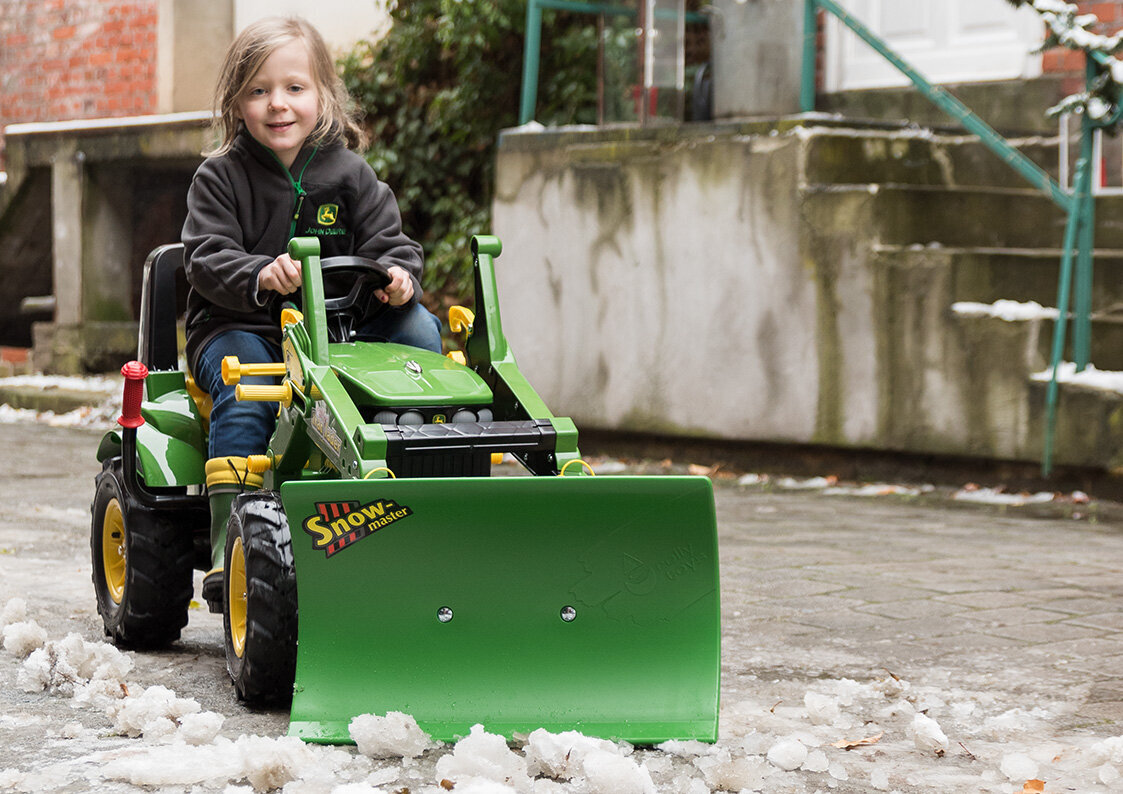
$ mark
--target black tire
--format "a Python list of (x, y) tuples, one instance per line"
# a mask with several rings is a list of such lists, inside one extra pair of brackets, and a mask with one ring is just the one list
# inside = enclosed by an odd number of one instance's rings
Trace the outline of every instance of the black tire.
[(164, 646), (180, 637), (181, 629), (188, 623), (188, 610), (193, 591), (193, 528), (174, 519), (183, 512), (159, 511), (142, 505), (125, 491), (120, 458), (113, 458), (105, 463), (95, 480), (91, 533), (92, 578), (98, 606), (106, 634), (115, 644), (127, 647), (147, 648)]
[(270, 491), (249, 493), (236, 498), (228, 526), (225, 556), (224, 640), (228, 670), (239, 698), (253, 705), (286, 705), (291, 701), (295, 672), (297, 629), (297, 595), (290, 532), (279, 494)]

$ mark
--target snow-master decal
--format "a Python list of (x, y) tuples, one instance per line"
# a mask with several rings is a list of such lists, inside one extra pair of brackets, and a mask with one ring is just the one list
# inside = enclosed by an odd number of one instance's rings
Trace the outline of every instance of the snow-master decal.
[(322, 550), (328, 558), (348, 546), (395, 522), (412, 515), (413, 511), (407, 506), (399, 505), (391, 499), (380, 499), (363, 505), (356, 501), (315, 502), (317, 513), (305, 519), (302, 524), (303, 530), (313, 538), (313, 547), (317, 550)]

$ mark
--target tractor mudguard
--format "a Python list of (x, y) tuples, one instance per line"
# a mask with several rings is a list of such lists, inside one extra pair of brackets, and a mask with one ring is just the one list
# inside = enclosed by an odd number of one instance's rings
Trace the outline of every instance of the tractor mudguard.
[(349, 743), (348, 723), (360, 713), (410, 713), (434, 738), (450, 741), (467, 734), (476, 722), (507, 737), (541, 727), (650, 744), (673, 738), (716, 741), (720, 667), (720, 630), (717, 540), (712, 485), (702, 477), (551, 477), (343, 480), (284, 483), (281, 495), (291, 534), (299, 604), (298, 645), (290, 734), (316, 743)]

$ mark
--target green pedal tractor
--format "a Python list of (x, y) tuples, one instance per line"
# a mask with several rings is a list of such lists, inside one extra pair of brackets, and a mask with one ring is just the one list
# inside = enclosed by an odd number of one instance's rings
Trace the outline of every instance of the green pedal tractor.
[[(716, 740), (720, 665), (718, 561), (712, 486), (706, 477), (595, 475), (579, 454), (574, 423), (551, 413), (521, 374), (503, 335), (494, 272), (498, 238), (474, 237), (475, 309), (453, 308), (449, 325), (464, 336), (463, 350), (445, 356), (401, 345), (350, 341), (350, 329), (365, 308), (359, 294), (381, 284), (383, 269), (367, 259), (320, 259), (318, 240), (294, 239), (288, 250), (303, 266), (303, 306), (284, 311), (282, 362), (252, 365), (228, 359), (223, 368), (228, 384), (249, 376), (272, 376), (274, 385), (239, 385), (239, 399), (275, 401), (280, 409), (269, 449), (247, 459), (244, 472), (210, 484), (233, 492), (226, 534), (221, 596), (211, 606), (223, 613), (226, 658), (237, 696), (252, 704), (291, 704), (290, 734), (318, 743), (348, 743), (350, 719), (363, 713), (407, 712), (437, 740), (464, 736), (475, 723), (508, 736), (542, 727), (644, 743), (673, 739)], [(138, 360), (126, 365), (123, 416), (100, 444), (91, 538), (94, 588), (107, 635), (118, 644), (141, 648), (170, 644), (187, 623), (196, 570), (213, 570), (206, 451), (208, 405), (178, 361), (175, 321), (181, 246), (163, 246), (145, 264)], [(493, 473), (493, 458), (503, 452), (522, 464), (518, 473)], [(324, 298), (335, 282), (360, 284), (362, 289)]]

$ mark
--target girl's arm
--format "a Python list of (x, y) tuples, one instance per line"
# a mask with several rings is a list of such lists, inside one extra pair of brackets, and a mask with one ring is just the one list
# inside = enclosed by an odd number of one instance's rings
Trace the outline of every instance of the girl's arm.
[(229, 310), (250, 312), (264, 305), (263, 296), (259, 297), (258, 278), (260, 271), (274, 261), (273, 257), (248, 253), (245, 248), (244, 231), (237, 215), (233, 186), (223, 176), (210, 160), (198, 169), (188, 193), (188, 213), (181, 236), (185, 249), (186, 276), (191, 286), (210, 302)]
[[(411, 293), (400, 305), (414, 304), (421, 295), (421, 279), (423, 268), (423, 254), (421, 246), (404, 233), (397, 201), (390, 187), (378, 179), (365, 162), (360, 183), (359, 202), (354, 211), (355, 223), (355, 254), (376, 260), (390, 268), (399, 266), (409, 278)], [(395, 295), (401, 294), (396, 286), (392, 286), (391, 305), (397, 305)]]

